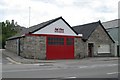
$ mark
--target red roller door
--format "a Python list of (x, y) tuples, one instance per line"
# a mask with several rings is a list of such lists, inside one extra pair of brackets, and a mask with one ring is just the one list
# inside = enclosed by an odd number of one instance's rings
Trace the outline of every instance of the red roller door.
[(73, 59), (74, 57), (74, 38), (72, 37), (68, 37), (54, 36), (49, 36), (51, 37), (47, 37), (47, 43), (46, 41), (47, 45), (47, 52), (46, 53), (47, 59)]

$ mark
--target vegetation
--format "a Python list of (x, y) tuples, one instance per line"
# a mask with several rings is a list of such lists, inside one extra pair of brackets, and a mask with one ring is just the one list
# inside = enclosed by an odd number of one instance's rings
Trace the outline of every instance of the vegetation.
[(0, 48), (5, 48), (4, 45), (5, 47), (5, 42), (7, 39), (8, 38), (15, 35), (18, 31), (17, 32), (16, 27), (18, 27), (17, 23), (14, 23), (14, 20), (11, 21), (11, 24), (9, 20), (4, 21), (6, 22), (0, 22), (0, 33), (1, 31), (0, 38), (0, 46), (1, 44)]

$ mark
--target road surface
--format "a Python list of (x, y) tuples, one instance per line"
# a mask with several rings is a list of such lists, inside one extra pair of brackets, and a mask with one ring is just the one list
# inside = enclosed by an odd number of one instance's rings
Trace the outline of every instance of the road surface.
[(3, 70), (2, 77), (5, 78), (55, 78), (59, 79), (74, 78), (118, 78), (118, 73), (119, 75), (118, 68), (118, 64), (117, 60), (103, 61), (99, 61), (83, 60), (68, 60), (66, 61), (60, 61), (56, 63), (47, 63), (31, 64), (3, 64)]

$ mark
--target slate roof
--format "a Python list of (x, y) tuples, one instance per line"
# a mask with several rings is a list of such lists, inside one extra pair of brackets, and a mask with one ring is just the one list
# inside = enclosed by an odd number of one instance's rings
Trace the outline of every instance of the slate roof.
[(74, 30), (75, 29), (71, 28), (71, 26), (61, 17), (60, 17), (53, 19), (39, 24), (38, 24), (25, 29), (19, 33), (12, 37), (8, 38), (8, 40), (13, 39), (19, 38), (25, 36), (25, 34), (27, 34), (35, 32), (41, 29), (54, 22), (60, 19), (62, 19), (73, 31), (77, 34)]
[(95, 22), (82, 25), (74, 26), (73, 27), (74, 30), (79, 34), (83, 34), (82, 39), (84, 40), (82, 41), (87, 41), (96, 28), (100, 25), (101, 25), (101, 26), (110, 38), (113, 42), (114, 42), (114, 41), (105, 29), (103, 25), (102, 25), (100, 21), (96, 22)]
[(103, 22), (102, 24), (105, 28), (105, 29), (118, 28), (118, 21), (120, 21), (120, 19), (114, 19), (116, 20), (106, 21), (108, 22)]

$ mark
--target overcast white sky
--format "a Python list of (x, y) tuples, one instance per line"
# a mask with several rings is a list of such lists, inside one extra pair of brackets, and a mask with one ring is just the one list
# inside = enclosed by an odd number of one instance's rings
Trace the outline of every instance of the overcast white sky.
[(3, 21), (7, 20), (11, 20), (13, 19), (18, 22), (19, 25), (27, 27), (29, 26), (29, 5), (31, 8), (30, 26), (35, 25), (45, 21), (56, 18), (60, 16), (61, 16), (72, 26), (85, 24), (86, 23), (95, 22), (99, 20), (101, 20), (103, 22), (115, 19), (119, 18), (118, 17), (118, 1), (120, 1), (120, 0), (0, 0), (0, 22)]

